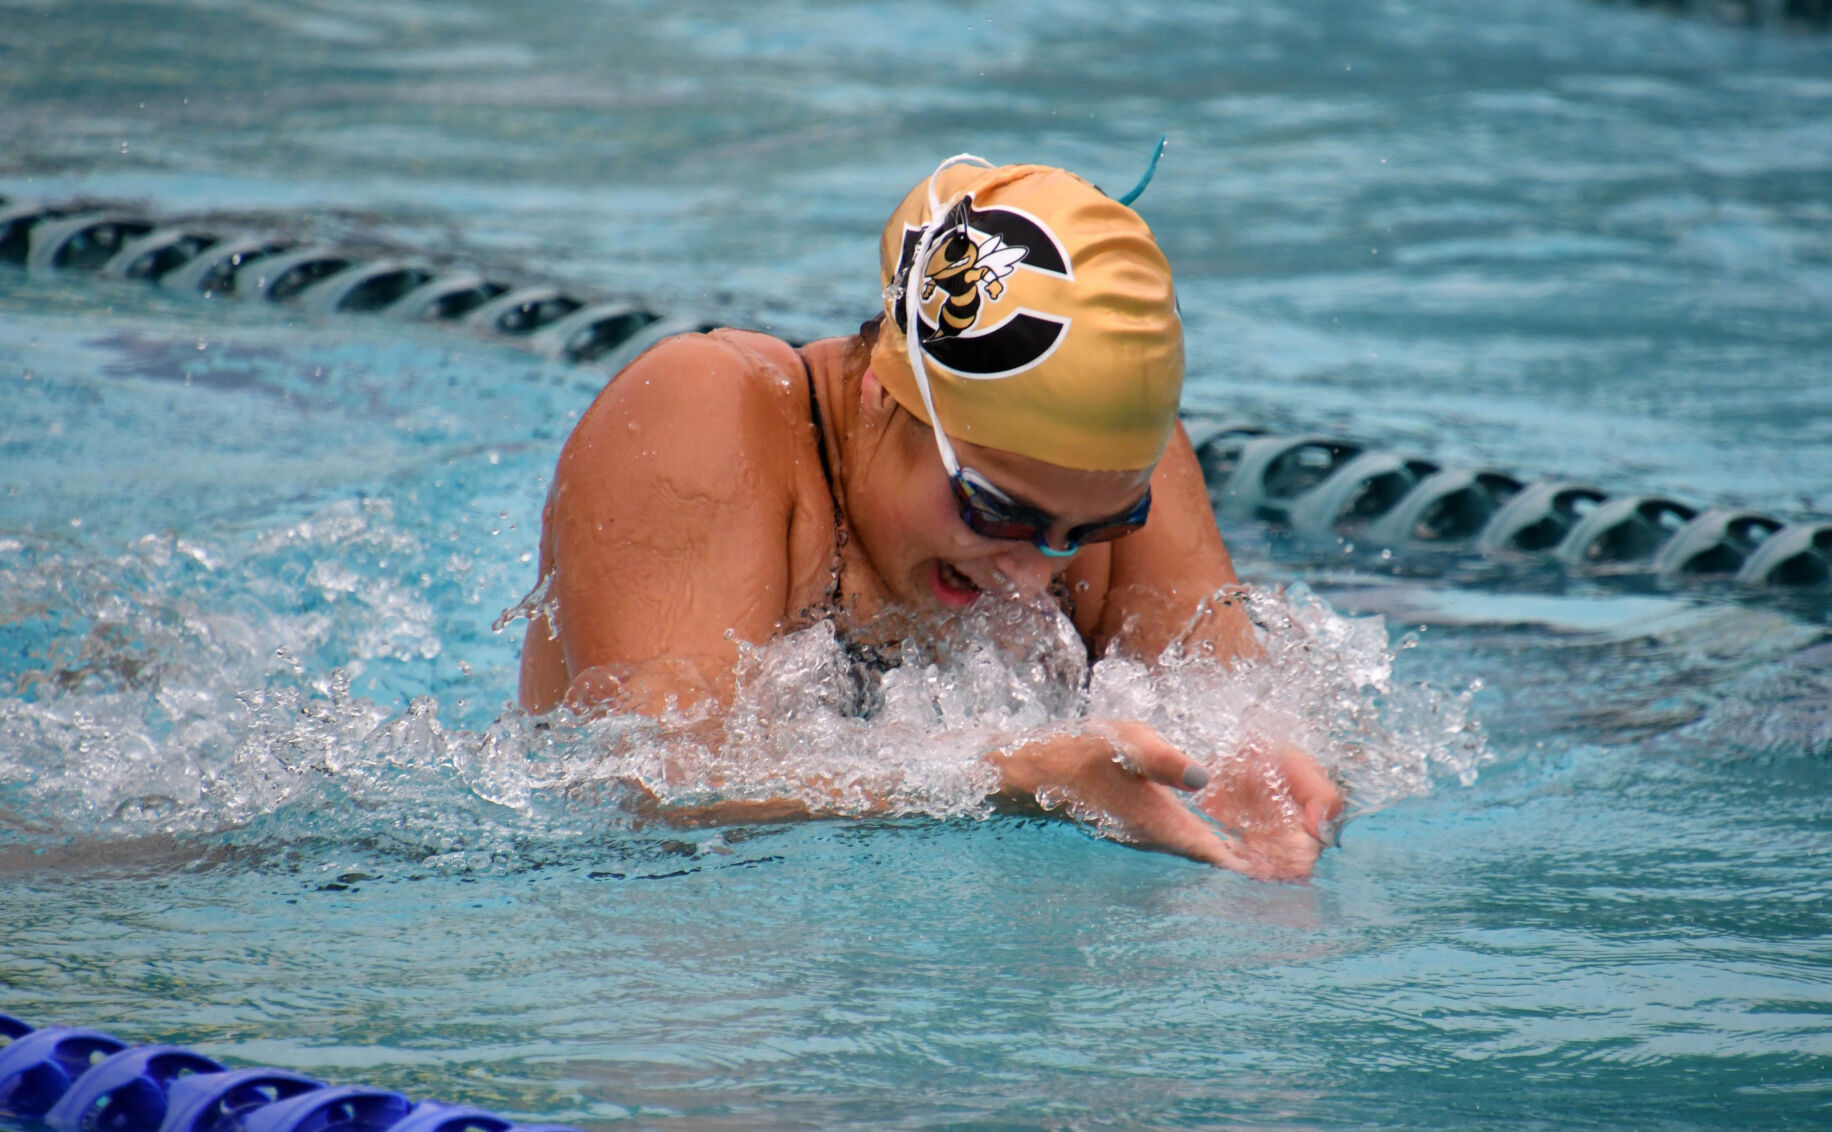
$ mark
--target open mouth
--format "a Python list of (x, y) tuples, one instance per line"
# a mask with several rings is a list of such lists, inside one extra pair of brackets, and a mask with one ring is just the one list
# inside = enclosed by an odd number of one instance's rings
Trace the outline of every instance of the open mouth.
[(977, 599), (981, 591), (973, 582), (957, 569), (938, 559), (932, 572), (932, 587), (942, 604), (950, 608), (964, 608)]

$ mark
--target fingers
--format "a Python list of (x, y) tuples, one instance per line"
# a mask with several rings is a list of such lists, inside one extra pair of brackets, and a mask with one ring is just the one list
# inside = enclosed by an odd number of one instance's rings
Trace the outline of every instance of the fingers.
[(1323, 812), (1323, 803), (1314, 800), (1305, 804), (1303, 810), (1305, 828), (1309, 835), (1327, 847), (1331, 842), (1330, 831), (1325, 829), (1326, 816)]
[(1299, 749), (1281, 746), (1276, 755), (1279, 769), (1285, 778), (1291, 797), (1301, 807), (1307, 831), (1320, 842), (1328, 844), (1334, 840), (1329, 825), (1341, 814), (1342, 800), (1335, 784), (1316, 762)]
[(1250, 866), (1230, 849), (1229, 843), (1204, 826), (1196, 836), (1192, 836), (1186, 843), (1172, 850), (1178, 855), (1215, 867), (1248, 874)]
[(1312, 876), (1322, 847), (1318, 841), (1299, 830), (1291, 829), (1280, 835), (1233, 842), (1229, 846), (1235, 862), (1226, 866), (1257, 880), (1293, 883), (1305, 881)]
[(1078, 734), (1057, 734), (1040, 737), (987, 757), (999, 770), (1005, 792), (1032, 796), (1046, 811), (1060, 808), (1112, 838), (1142, 848), (1174, 854), (1264, 880), (1297, 880), (1309, 875), (1319, 843), (1289, 822), (1280, 836), (1238, 841), (1225, 837), (1172, 792), (1199, 791), (1210, 785), (1207, 770), (1146, 725), (1129, 720), (1093, 726)]
[(1263, 881), (1299, 882), (1310, 878), (1320, 848), (1316, 842), (1295, 831), (1288, 833), (1286, 838), (1268, 843), (1246, 843), (1225, 838), (1181, 806), (1176, 806), (1178, 813), (1165, 815), (1155, 827), (1158, 834), (1156, 838), (1132, 837), (1132, 843), (1139, 847), (1177, 855)]
[(1197, 791), (1206, 786), (1212, 777), (1202, 765), (1169, 743), (1154, 729), (1144, 725), (1128, 723), (1111, 727), (1109, 735), (1124, 766), (1152, 782), (1181, 791)]
[[(1129, 803), (1110, 795), (1103, 810), (1113, 823), (1102, 823), (1111, 835), (1141, 847), (1179, 855), (1261, 880), (1298, 882), (1311, 876), (1321, 850), (1334, 841), (1332, 824), (1342, 811), (1342, 798), (1333, 780), (1304, 750), (1284, 744), (1251, 744), (1245, 751), (1249, 763), (1268, 773), (1235, 774), (1212, 786), (1208, 771), (1149, 726), (1135, 721), (1111, 721), (1093, 730), (1113, 748), (1113, 762), (1146, 792)], [(1203, 811), (1240, 833), (1238, 837), (1225, 836), (1169, 793), (1156, 791), (1156, 786), (1176, 791), (1202, 791)]]
[(1155, 797), (1144, 799), (1142, 805), (1128, 815), (1123, 829), (1106, 828), (1108, 835), (1139, 848), (1180, 856), (1217, 867), (1250, 873), (1253, 865), (1235, 851), (1234, 846), (1174, 798), (1149, 786), (1145, 786)]

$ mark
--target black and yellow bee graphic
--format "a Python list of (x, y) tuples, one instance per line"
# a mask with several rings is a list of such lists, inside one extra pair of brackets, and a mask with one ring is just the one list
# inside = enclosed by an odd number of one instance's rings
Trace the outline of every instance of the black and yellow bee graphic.
[(939, 287), (947, 296), (938, 310), (935, 328), (929, 338), (955, 337), (972, 330), (979, 316), (983, 301), (996, 301), (1004, 291), (1003, 279), (1011, 274), (1030, 252), (1027, 247), (1006, 245), (1001, 235), (992, 234), (977, 242), (969, 225), (968, 200), (963, 198), (948, 215), (949, 228), (932, 253), (923, 278), (920, 299), (927, 303)]
[(921, 265), (916, 262), (927, 229), (906, 223), (894, 288), (887, 289), (888, 313), (900, 328), (914, 315), (916, 335), (924, 356), (946, 371), (971, 379), (992, 379), (1016, 375), (1041, 363), (1064, 338), (1071, 320), (1066, 314), (1052, 313), (1046, 291), (1033, 284), (1046, 279), (1074, 280), (1068, 254), (1052, 231), (1033, 215), (1004, 205), (977, 209), (970, 192), (945, 213)]

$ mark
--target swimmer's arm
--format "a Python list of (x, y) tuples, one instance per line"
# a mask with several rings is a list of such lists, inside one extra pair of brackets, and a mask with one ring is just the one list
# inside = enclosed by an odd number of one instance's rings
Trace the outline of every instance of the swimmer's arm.
[(1126, 656), (1153, 663), (1175, 642), (1187, 653), (1199, 652), (1226, 663), (1258, 655), (1259, 649), (1239, 591), (1238, 579), (1217, 527), (1198, 460), (1180, 423), (1151, 479), (1153, 506), (1145, 528), (1113, 543), (1104, 602), (1089, 642), (1096, 656), (1113, 648)]
[[(1268, 829), (1240, 837), (1226, 836), (1179, 796), (1190, 797), (1201, 810), (1211, 812), (1225, 801), (1237, 815), (1252, 801), (1239, 796), (1260, 786), (1260, 775), (1243, 781), (1211, 782), (1208, 771), (1149, 726), (1132, 721), (1104, 720), (1074, 730), (1055, 728), (1012, 737), (981, 756), (998, 774), (999, 787), (992, 799), (1003, 809), (1060, 814), (1094, 826), (1104, 835), (1134, 847), (1177, 855), (1265, 880), (1301, 880), (1310, 874), (1320, 842), (1303, 828)], [(818, 779), (797, 783), (805, 797), (732, 800), (691, 807), (665, 806), (651, 794), (647, 814), (671, 825), (689, 827), (801, 819), (826, 814), (859, 819), (893, 809), (884, 799), (860, 800), (855, 789), (833, 789), (831, 806), (819, 801), (823, 783)]]
[[(782, 436), (777, 397), (753, 376), (754, 361), (706, 336), (692, 335), (664, 341), (618, 375), (587, 411), (563, 451), (550, 495), (543, 541), (543, 569), (549, 569), (567, 701), (576, 711), (604, 707), (653, 715), (705, 705), (702, 716), (716, 717), (730, 698), (740, 642), (767, 642), (782, 616), (788, 584), (788, 533), (795, 503)], [(540, 711), (555, 705), (535, 702), (525, 705)]]
[[(790, 599), (792, 540), (819, 525), (797, 498), (793, 476), (815, 466), (816, 460), (794, 446), (797, 430), (808, 430), (804, 387), (778, 388), (763, 368), (801, 372), (785, 345), (780, 360), (733, 348), (718, 335), (674, 338), (645, 354), (617, 377), (583, 417), (562, 454), (545, 516), (541, 571), (552, 576), (560, 688), (547, 697), (530, 694), (525, 660), (524, 707), (542, 712), (563, 702), (581, 716), (601, 711), (636, 712), (665, 722), (665, 743), (715, 751), (722, 743), (742, 643), (763, 644), (779, 632)], [(782, 820), (840, 811), (840, 793), (830, 809), (791, 798), (735, 800), (699, 806), (671, 805), (645, 783), (631, 783), (644, 791), (648, 815), (677, 827)], [(541, 646), (548, 625), (538, 620), (531, 627), (527, 654)]]
[[(1153, 664), (1174, 644), (1186, 655), (1209, 656), (1225, 664), (1261, 656), (1239, 583), (1215, 522), (1201, 468), (1185, 432), (1180, 424), (1152, 478), (1153, 508), (1145, 528), (1113, 544), (1106, 598), (1092, 642), (1097, 656), (1112, 647), (1122, 655)], [(1255, 840), (1275, 858), (1317, 848), (1332, 839), (1331, 825), (1343, 807), (1339, 790), (1309, 754), (1287, 743), (1265, 736), (1248, 743), (1229, 764), (1231, 771), (1205, 791), (1198, 803), (1207, 813), (1231, 828), (1255, 827), (1264, 833), (1240, 842), (1252, 849)]]

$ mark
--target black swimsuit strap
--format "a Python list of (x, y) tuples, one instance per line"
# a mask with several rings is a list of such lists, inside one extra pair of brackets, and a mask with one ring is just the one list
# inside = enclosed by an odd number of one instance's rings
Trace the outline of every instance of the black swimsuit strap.
[[(852, 713), (861, 716), (870, 716), (882, 705), (882, 695), (875, 677), (901, 665), (901, 648), (897, 646), (872, 646), (863, 644), (838, 631), (836, 625), (836, 638), (847, 656), (851, 659), (854, 676), (857, 683)], [(821, 467), (833, 505), (835, 538), (832, 578), (827, 597), (829, 612), (836, 617), (840, 613), (842, 548), (850, 537), (844, 526), (844, 516), (838, 497), (837, 483), (827, 451), (825, 433), (811, 370), (805, 357), (800, 357), (809, 383), (810, 422), (814, 425)]]
[(798, 353), (798, 358), (803, 366), (807, 382), (810, 410), (810, 419), (816, 433), (817, 447), (821, 469), (833, 501), (837, 530), (841, 512), (837, 497), (837, 490), (826, 446), (824, 427), (811, 370), (806, 359)]
[(815, 431), (817, 448), (821, 469), (830, 494), (833, 510), (835, 549), (835, 559), (832, 582), (828, 594), (830, 604), (837, 610), (840, 584), (840, 548), (845, 538), (844, 517), (838, 498), (838, 490), (827, 449), (824, 427), (811, 370), (806, 358), (797, 351), (797, 355), (803, 366), (807, 382), (810, 410), (810, 419)]

